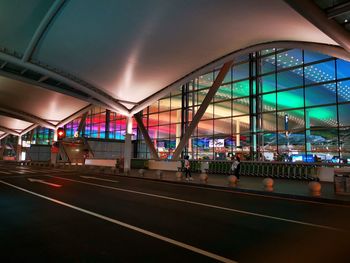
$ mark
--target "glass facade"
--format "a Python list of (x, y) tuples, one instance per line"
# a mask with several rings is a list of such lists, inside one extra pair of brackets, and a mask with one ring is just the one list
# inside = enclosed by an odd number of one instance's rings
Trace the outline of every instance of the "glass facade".
[[(350, 135), (350, 62), (309, 51), (297, 49), (269, 49), (240, 57), (231, 68), (192, 135), (184, 151), (194, 159), (225, 159), (237, 152), (242, 152), (246, 159), (265, 160), (301, 160), (308, 161), (315, 160), (336, 161), (340, 158), (350, 158), (348, 139)], [(185, 131), (201, 104), (220, 69), (207, 73), (193, 80), (162, 99), (156, 102), (143, 111), (143, 122), (161, 158), (170, 158)], [(138, 158), (150, 158), (149, 153), (141, 135), (138, 138)]]
[[(126, 132), (126, 117), (114, 112), (105, 109), (100, 107), (95, 107), (89, 111), (86, 117), (84, 125), (79, 135), (88, 138), (105, 139), (124, 140)], [(68, 137), (74, 137), (75, 132), (77, 132), (81, 121), (82, 117), (80, 117), (65, 125), (66, 135)], [(133, 133), (136, 134), (137, 128), (133, 126)]]
[[(309, 51), (297, 49), (279, 49), (275, 48), (244, 55), (236, 59), (191, 136), (182, 154), (190, 155), (194, 159), (210, 159), (214, 160), (227, 159), (239, 152), (245, 159), (266, 160), (313, 161), (318, 160), (335, 161), (350, 159), (350, 62)], [(198, 110), (220, 70), (219, 68), (198, 77), (178, 88), (167, 96), (157, 101), (142, 111), (142, 119), (154, 146), (162, 159), (170, 159), (180, 141)], [(124, 140), (126, 131), (126, 117), (96, 106), (88, 112), (80, 135), (88, 138)], [(137, 140), (137, 158), (150, 158), (150, 154), (141, 133), (137, 131), (137, 123), (133, 120), (133, 140)], [(39, 144), (51, 144), (54, 132), (41, 128), (37, 128), (33, 135), (33, 142)], [(68, 137), (72, 137), (78, 131), (82, 116), (64, 126)]]

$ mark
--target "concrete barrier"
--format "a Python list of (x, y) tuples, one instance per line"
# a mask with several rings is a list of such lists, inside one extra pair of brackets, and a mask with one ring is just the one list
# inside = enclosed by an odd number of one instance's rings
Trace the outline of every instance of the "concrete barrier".
[(180, 168), (181, 166), (181, 161), (163, 161), (149, 160), (148, 165), (150, 170), (156, 170), (173, 171), (177, 171), (179, 166)]

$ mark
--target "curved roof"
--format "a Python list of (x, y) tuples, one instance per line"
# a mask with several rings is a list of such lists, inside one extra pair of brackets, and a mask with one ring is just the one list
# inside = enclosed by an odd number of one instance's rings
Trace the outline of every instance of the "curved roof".
[[(5, 0), (0, 3), (0, 100), (0, 115), (6, 112), (7, 118), (17, 119), (19, 114), (31, 124), (36, 123), (56, 126), (63, 120), (91, 104), (100, 105), (127, 115), (142, 109), (157, 99), (160, 92), (181, 84), (188, 77), (199, 73), (204, 66), (235, 51), (256, 45), (278, 41), (315, 43), (338, 46), (335, 41), (286, 3), (291, 1), (271, 0), (262, 2), (257, 0), (222, 0), (218, 1), (206, 0), (151, 0), (147, 1), (137, 0), (100, 1), (88, 0), (31, 0), (21, 1)], [(0, 127), (14, 127), (0, 118)], [(339, 47), (340, 53), (345, 50)]]

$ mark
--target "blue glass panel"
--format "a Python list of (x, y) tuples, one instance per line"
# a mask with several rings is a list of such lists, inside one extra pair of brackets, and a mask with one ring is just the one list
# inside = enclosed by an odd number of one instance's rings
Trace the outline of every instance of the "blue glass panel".
[(349, 78), (350, 76), (350, 62), (345, 61), (340, 59), (337, 59), (337, 78), (340, 79), (345, 78)]
[(343, 102), (350, 101), (350, 81), (339, 81), (338, 84), (338, 100), (339, 102)]
[(306, 95), (305, 103), (307, 107), (312, 106), (326, 104), (336, 103), (336, 92), (335, 83), (328, 83), (330, 84), (320, 85), (305, 88), (305, 97)]
[(350, 126), (350, 104), (340, 104), (342, 105), (338, 105), (339, 117), (339, 125), (342, 126)]
[(294, 50), (290, 50), (277, 54), (277, 70), (283, 69), (285, 68), (294, 67), (302, 64), (302, 51), (299, 49), (292, 49)]
[(334, 61), (330, 61), (322, 63), (305, 67), (305, 85), (306, 85), (323, 82), (327, 81), (331, 81), (335, 79), (335, 65)]
[(267, 57), (261, 58), (261, 68), (262, 74), (275, 71), (275, 55), (272, 55)]
[(282, 89), (290, 88), (295, 87), (302, 86), (303, 84), (302, 69), (295, 69), (291, 71), (284, 71), (277, 74), (277, 87), (279, 90)]
[(233, 79), (234, 81), (247, 78), (249, 77), (249, 63), (245, 63), (243, 64), (235, 65), (233, 68)]
[(325, 59), (330, 58), (328, 55), (322, 54), (320, 53), (307, 50), (305, 50), (304, 53), (304, 64), (309, 63)]

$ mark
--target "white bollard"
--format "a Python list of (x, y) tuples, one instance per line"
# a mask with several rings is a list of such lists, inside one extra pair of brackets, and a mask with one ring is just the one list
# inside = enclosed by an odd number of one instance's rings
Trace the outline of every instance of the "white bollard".
[(272, 192), (273, 190), (274, 180), (270, 178), (266, 178), (264, 179), (263, 180), (264, 189), (267, 191), (268, 191)]
[(182, 174), (183, 173), (179, 171), (177, 172), (176, 172), (175, 176), (176, 174), (176, 179), (179, 180), (181, 180), (183, 176)]
[(158, 171), (157, 169), (156, 174), (159, 178), (160, 179), (164, 178), (163, 177), (163, 171), (159, 170)]
[(238, 181), (237, 182), (237, 177), (234, 175), (230, 175), (229, 177), (228, 175), (228, 180), (230, 185), (232, 186), (236, 186), (236, 185)]
[(309, 182), (308, 186), (311, 194), (313, 196), (320, 196), (321, 194), (321, 184), (319, 182), (311, 181), (313, 182)]
[(145, 172), (145, 170), (143, 169), (139, 169), (138, 172), (140, 176), (144, 176)]
[(199, 176), (201, 182), (206, 183), (207, 183), (208, 179), (208, 177), (207, 173), (201, 173)]

